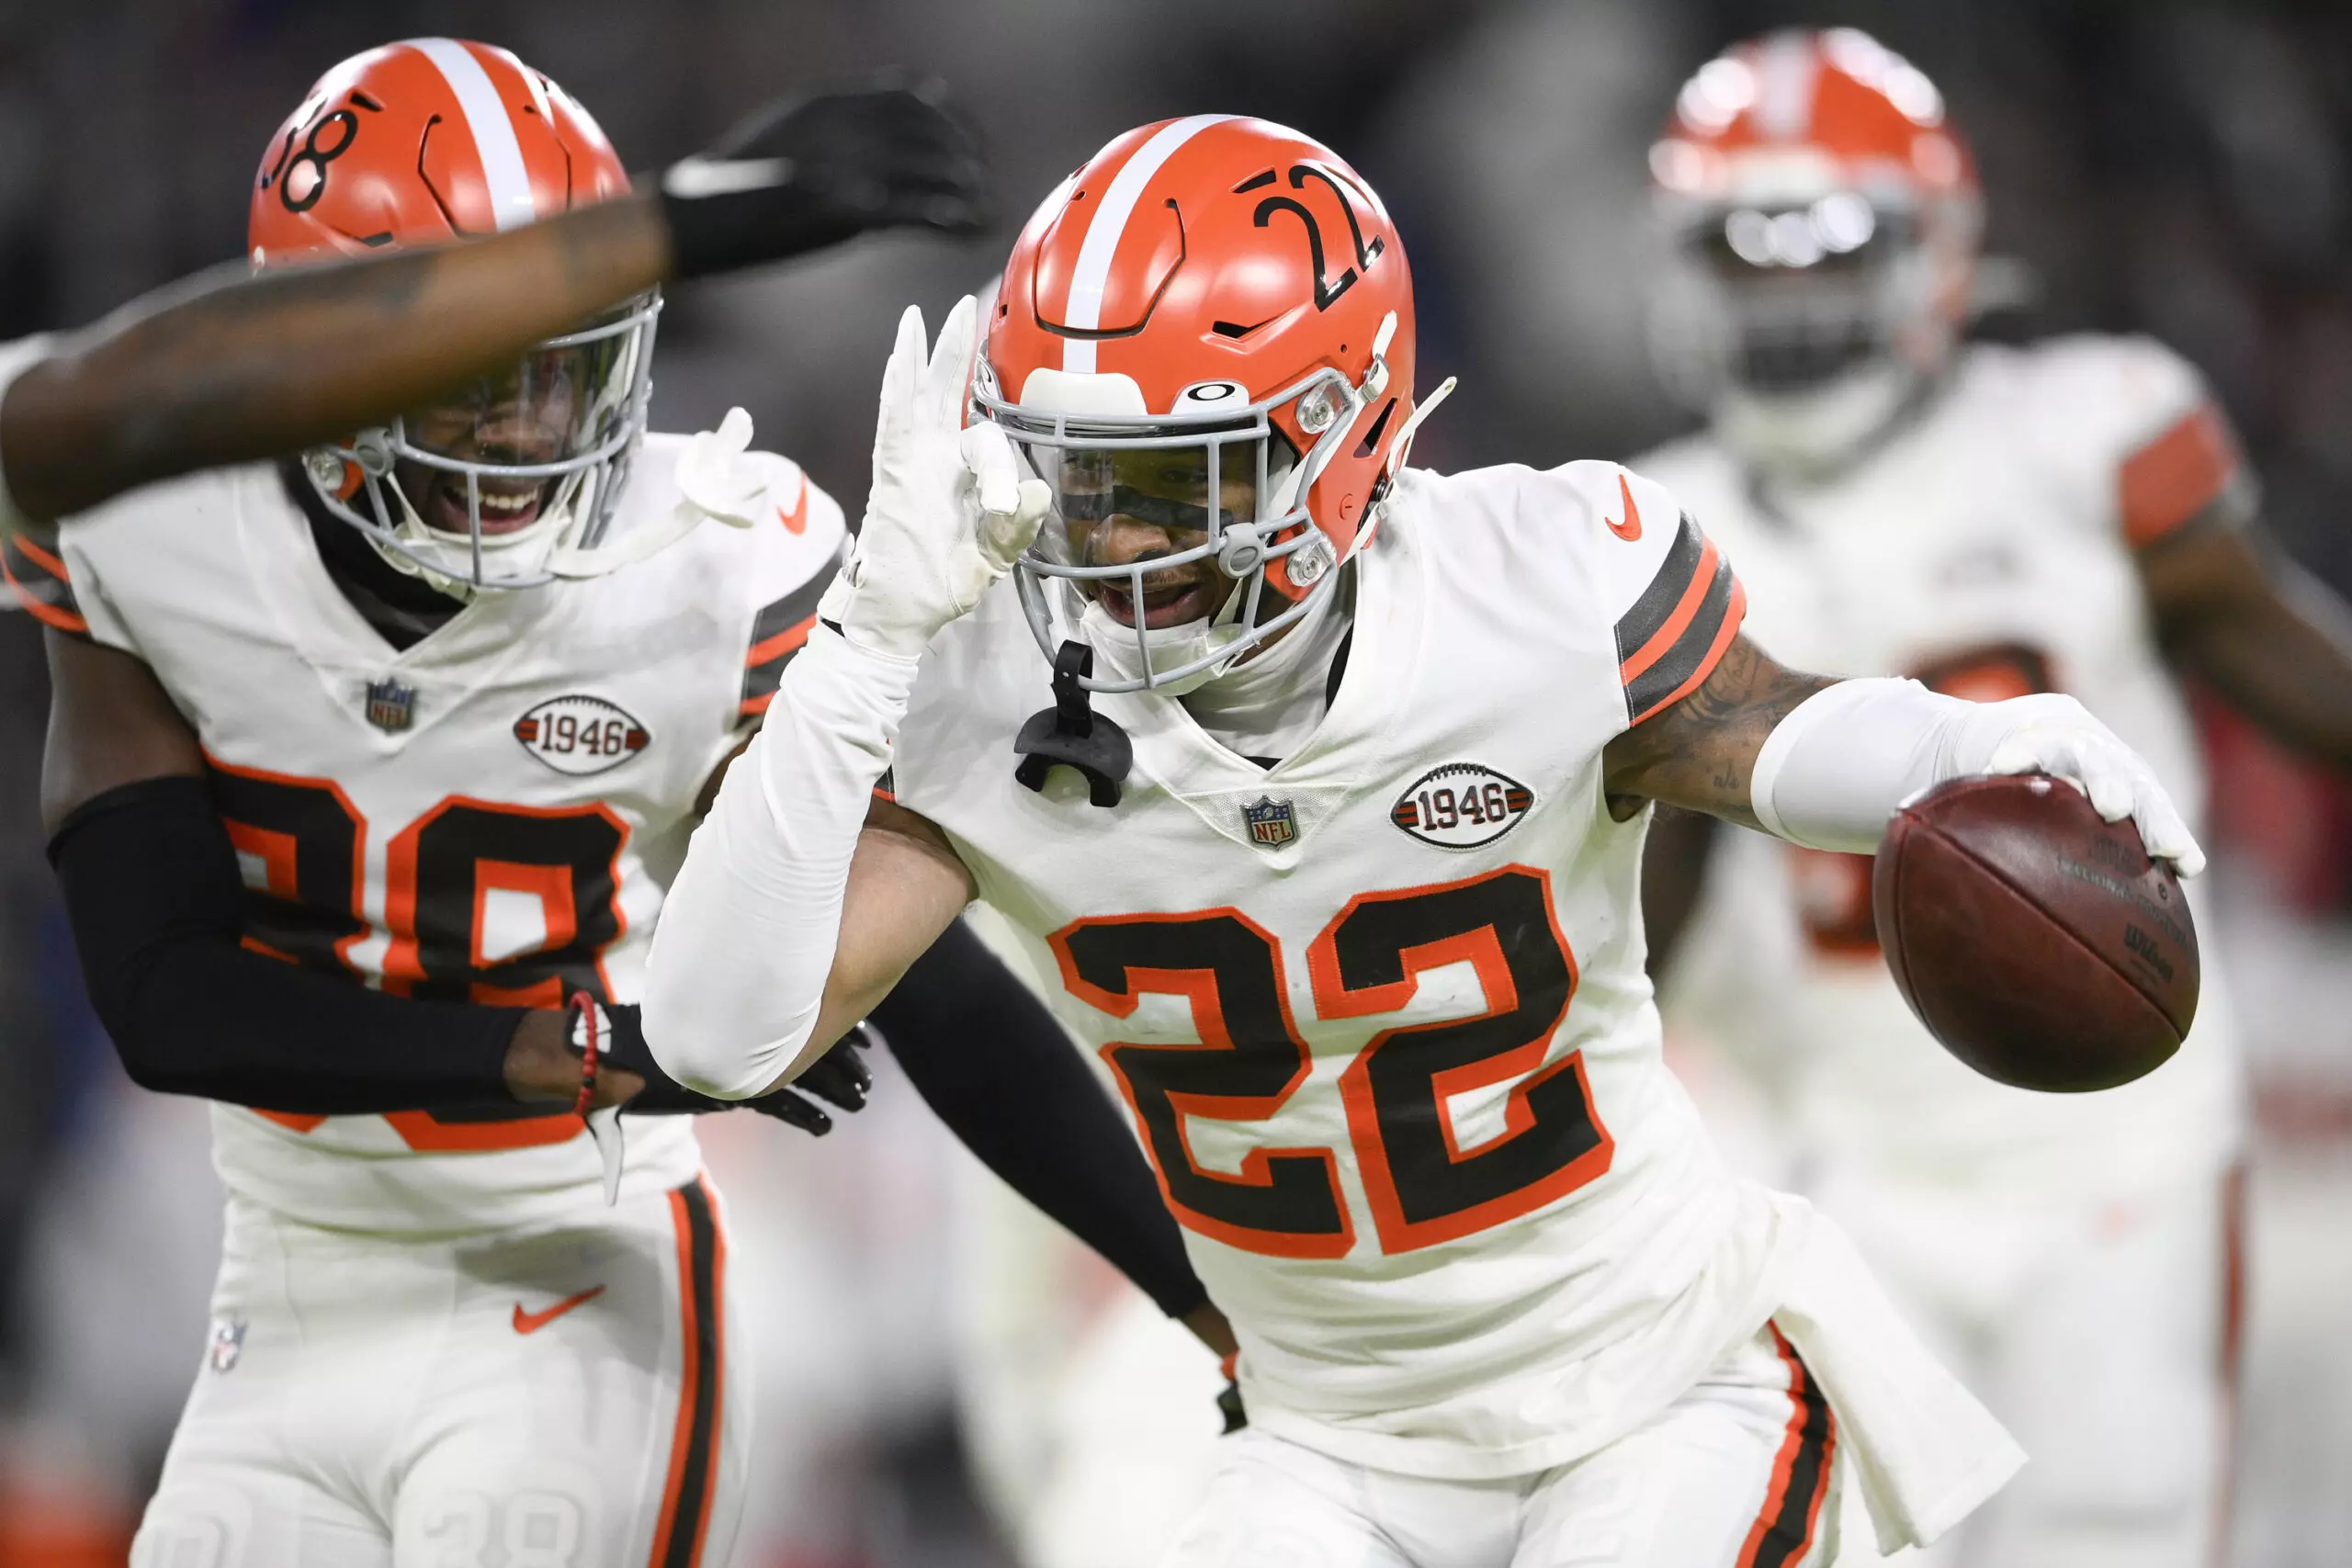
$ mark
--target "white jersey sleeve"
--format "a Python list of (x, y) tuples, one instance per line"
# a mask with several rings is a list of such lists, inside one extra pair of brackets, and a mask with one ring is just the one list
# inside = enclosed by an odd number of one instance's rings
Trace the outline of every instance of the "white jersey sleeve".
[(735, 716), (738, 739), (756, 727), (773, 703), (785, 668), (804, 648), (815, 622), (817, 605), (831, 580), (848, 536), (842, 508), (788, 457), (753, 450), (743, 457), (762, 468), (765, 499), (753, 506), (754, 536), (772, 547), (747, 551), (736, 584), (756, 608), (744, 654), (743, 677)]
[(2222, 516), (2244, 519), (2254, 513), (2254, 488), (2233, 433), (2200, 375), (2187, 361), (2152, 338), (2079, 335), (2056, 339), (2031, 351), (2025, 383), (2032, 416), (2018, 423), (2030, 444), (2029, 455), (2065, 515), (2088, 519), (2134, 547), (2149, 545), (2223, 502)]
[(1746, 598), (1727, 559), (1663, 485), (1613, 463), (1579, 460), (1528, 478), (1521, 504), (1542, 506), (1586, 566), (1595, 610), (1613, 629), (1628, 727), (1641, 723), (1696, 688), (1713, 669), (1741, 625)]

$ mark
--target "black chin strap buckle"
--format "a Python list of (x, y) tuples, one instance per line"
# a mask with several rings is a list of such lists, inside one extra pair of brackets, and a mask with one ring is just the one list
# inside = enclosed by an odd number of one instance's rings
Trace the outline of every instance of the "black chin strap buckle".
[(1123, 782), (1132, 768), (1132, 743), (1121, 727), (1110, 718), (1094, 714), (1081, 679), (1091, 674), (1094, 650), (1083, 642), (1065, 640), (1055, 658), (1052, 682), (1056, 706), (1033, 715), (1023, 725), (1013, 745), (1022, 759), (1016, 768), (1016, 781), (1035, 791), (1043, 791), (1053, 766), (1061, 765), (1077, 769), (1087, 779), (1091, 804), (1100, 807), (1116, 807), (1122, 798)]

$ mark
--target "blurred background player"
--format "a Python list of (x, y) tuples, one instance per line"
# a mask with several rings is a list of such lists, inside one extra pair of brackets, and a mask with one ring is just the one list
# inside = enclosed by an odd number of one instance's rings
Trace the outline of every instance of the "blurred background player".
[[(1662, 372), (1709, 414), (1709, 430), (1634, 460), (1702, 519), (1752, 589), (1751, 631), (1778, 656), (1810, 667), (1914, 677), (1940, 691), (1986, 700), (2051, 690), (2074, 693), (2154, 762), (2188, 810), (2202, 815), (2206, 783), (2178, 676), (2194, 674), (2278, 740), (2338, 770), (2352, 770), (2352, 615), (2286, 560), (2256, 523), (2256, 490), (2224, 418), (2196, 372), (2152, 339), (2072, 334), (2018, 348), (1964, 344), (1983, 220), (1973, 161), (1927, 75), (1859, 30), (1777, 32), (1726, 51), (1688, 81), (1650, 165), (1668, 256), (1653, 302)], [(2208, 1562), (2225, 1531), (2240, 1315), (2245, 1103), (2240, 1039), (2222, 964), (2209, 957), (2197, 1026), (2177, 1061), (2125, 1090), (2077, 1097), (2036, 1095), (1984, 1080), (1941, 1051), (1907, 1010), (1880, 962), (1871, 908), (1871, 862), (1726, 833), (1686, 814), (1660, 826), (1646, 869), (1654, 953), (1665, 961), (1703, 875), (1707, 915), (1683, 943), (1689, 1023), (1730, 1047), (1765, 1080), (1790, 1178), (1849, 1226), (1916, 1323), (2015, 1431), (2033, 1462), (1934, 1560), (1986, 1568), (2188, 1567)]]
[[(725, 1231), (683, 1120), (603, 1121), (592, 1149), (581, 1112), (722, 1110), (660, 1077), (626, 1006), (667, 874), (715, 774), (756, 724), (842, 543), (839, 511), (786, 460), (750, 450), (743, 415), (693, 442), (642, 434), (655, 294), (647, 290), (470, 389), (288, 461), (202, 474), (68, 521), (47, 572), (56, 710), (45, 805), (92, 994), (136, 1080), (217, 1100), (216, 1159), (233, 1196), (210, 1347), (135, 1553), (141, 1562), (388, 1562), (427, 1550), (592, 1562), (726, 1560), (742, 1491), (747, 1401), (729, 1343)], [(435, 243), (617, 196), (627, 181), (599, 130), (551, 81), (486, 46), (425, 39), (362, 54), (324, 76), (266, 152), (253, 202), (251, 252), (261, 265), (302, 264), (323, 251)], [(669, 210), (676, 253), (777, 242), (769, 190), (786, 184), (802, 246), (908, 220), (952, 229), (969, 221), (978, 165), (950, 120), (909, 91), (823, 96), (757, 121), (747, 141), (668, 181), (673, 196), (732, 197), (733, 213)], [(1103, 1107), (1056, 1173), (1088, 1214), (1125, 1209), (1178, 1310), (1202, 1303), (1133, 1149)], [(990, 1158), (1006, 1105), (911, 1066), (926, 1043), (944, 1057), (986, 1026), (990, 985), (1037, 1011), (1002, 971), (956, 944), (916, 978), (956, 992), (967, 1028), (893, 1024), (917, 1082)], [(862, 1105), (865, 1069), (845, 1051), (810, 1087), (840, 1106)], [(797, 1095), (753, 1107), (816, 1133), (827, 1118)]]

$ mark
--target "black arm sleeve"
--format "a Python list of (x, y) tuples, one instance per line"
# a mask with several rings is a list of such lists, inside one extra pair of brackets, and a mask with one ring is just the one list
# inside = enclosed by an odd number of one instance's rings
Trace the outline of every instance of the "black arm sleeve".
[(1170, 1316), (1182, 1316), (1208, 1302), (1152, 1174), (1114, 1105), (1050, 1011), (959, 921), (953, 923), (871, 1017), (924, 1101), (979, 1159), (1023, 1197), (1112, 1262)]
[(401, 998), (248, 951), (241, 946), (243, 884), (232, 847), (199, 777), (171, 776), (143, 780), (106, 792), (74, 810), (49, 844), (91, 999), (132, 1079), (144, 1088), (290, 1112), (336, 1114), (514, 1103), (503, 1077), (506, 1047), (525, 1010)]

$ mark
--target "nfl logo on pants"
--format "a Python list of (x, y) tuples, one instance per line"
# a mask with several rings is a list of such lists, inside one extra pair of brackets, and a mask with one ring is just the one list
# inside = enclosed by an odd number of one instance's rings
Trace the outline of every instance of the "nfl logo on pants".
[(1241, 812), (1252, 841), (1261, 847), (1277, 848), (1294, 841), (1297, 837), (1294, 803), (1289, 800), (1275, 802), (1269, 796), (1261, 796), (1258, 802), (1241, 807)]
[(379, 682), (368, 682), (365, 690), (364, 714), (368, 722), (388, 733), (406, 730), (412, 725), (416, 692), (390, 677)]

